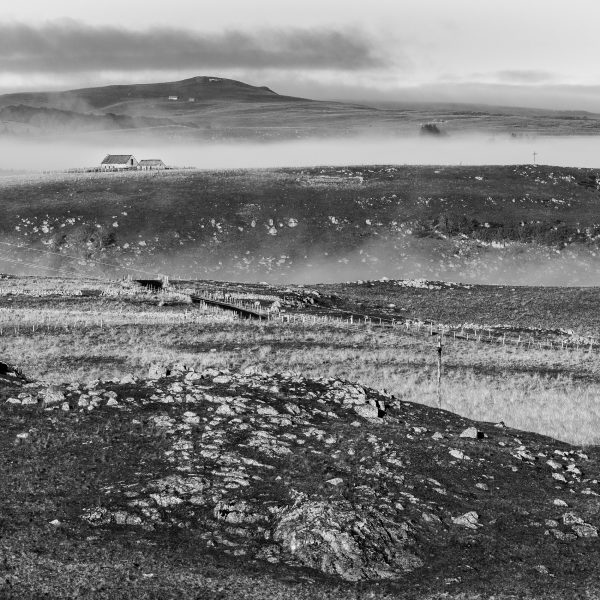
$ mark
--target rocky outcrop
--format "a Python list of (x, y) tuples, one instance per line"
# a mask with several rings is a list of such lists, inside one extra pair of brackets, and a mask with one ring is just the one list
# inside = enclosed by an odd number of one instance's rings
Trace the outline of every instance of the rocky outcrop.
[[(476, 423), (453, 414), (394, 398), (386, 393), (334, 378), (308, 379), (296, 373), (269, 374), (254, 366), (242, 372), (208, 369), (200, 373), (177, 364), (171, 367), (153, 366), (146, 381), (130, 376), (114, 380), (47, 386), (31, 383), (4, 402), (5, 410), (44, 410), (51, 421), (80, 422), (103, 419), (125, 431), (132, 447), (150, 448), (150, 454), (130, 458), (122, 448), (114, 448), (114, 478), (90, 496), (100, 500), (79, 512), (79, 522), (94, 528), (131, 527), (143, 532), (186, 528), (199, 550), (312, 570), (350, 582), (409, 578), (443, 563), (443, 572), (463, 571), (475, 557), (490, 573), (516, 552), (537, 573), (553, 574), (565, 550), (571, 557), (595, 552), (598, 537), (600, 496), (600, 457), (550, 439), (509, 429), (502, 424)], [(14, 444), (30, 443), (44, 433), (42, 426), (17, 433)], [(106, 444), (96, 451), (107, 452)]]
[(281, 545), (282, 550), (300, 565), (317, 569), (328, 574), (337, 575), (346, 580), (355, 581), (366, 579), (383, 579), (396, 578), (404, 572), (420, 567), (423, 563), (409, 548), (411, 541), (411, 529), (408, 523), (391, 521), (376, 510), (357, 510), (347, 502), (305, 501), (294, 507), (285, 509), (280, 513), (272, 539)]

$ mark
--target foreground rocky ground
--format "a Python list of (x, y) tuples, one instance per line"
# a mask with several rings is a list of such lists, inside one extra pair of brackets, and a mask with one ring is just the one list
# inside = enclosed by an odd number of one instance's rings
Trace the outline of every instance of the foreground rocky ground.
[[(145, 381), (134, 378), (52, 386), (29, 382), (9, 368), (0, 369), (1, 475), (7, 490), (0, 500), (0, 590), (8, 597), (86, 597), (82, 580), (94, 597), (155, 597), (258, 598), (297, 593), (296, 597), (433, 597), (590, 597), (599, 592), (600, 453), (495, 424), (474, 422), (352, 383), (333, 379), (307, 379), (296, 373), (268, 374), (255, 367), (239, 372), (209, 370), (199, 373), (180, 365), (171, 368), (153, 367)], [(185, 569), (178, 561), (177, 568), (192, 574), (209, 562), (217, 574), (199, 581), (179, 579), (162, 593), (156, 552), (173, 573), (174, 547), (186, 548)], [(223, 587), (233, 568), (254, 580)], [(116, 544), (124, 554), (117, 562), (107, 559)], [(151, 550), (155, 573), (142, 572)], [(49, 582), (60, 582), (63, 596)]]

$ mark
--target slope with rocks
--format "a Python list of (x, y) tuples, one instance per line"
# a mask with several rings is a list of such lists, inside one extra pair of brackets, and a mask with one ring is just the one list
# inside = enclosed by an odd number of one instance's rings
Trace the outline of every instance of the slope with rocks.
[[(137, 540), (159, 540), (185, 535), (199, 560), (208, 555), (225, 556), (241, 565), (273, 565), (280, 569), (310, 573), (318, 581), (362, 582), (386, 593), (401, 590), (418, 598), (423, 590), (536, 594), (560, 597), (566, 590), (599, 591), (597, 564), (599, 556), (600, 456), (595, 448), (584, 451), (541, 436), (508, 429), (502, 424), (477, 423), (349, 382), (330, 379), (308, 379), (296, 373), (267, 374), (254, 367), (240, 372), (209, 370), (199, 373), (178, 365), (174, 369), (153, 368), (147, 380), (126, 379), (49, 386), (36, 383), (7, 382), (0, 390), (2, 420), (8, 425), (0, 445), (0, 473), (9, 491), (0, 501), (4, 541), (11, 539), (10, 533), (43, 520), (63, 529), (67, 545), (99, 537), (105, 542), (126, 532)], [(22, 566), (15, 553), (6, 574), (14, 591), (19, 589)], [(80, 565), (94, 580), (93, 567)]]
[(499, 167), (425, 167), (395, 166), (227, 171), (176, 171), (115, 174), (77, 174), (35, 178), (8, 178), (1, 181), (0, 271), (36, 273), (136, 274), (136, 269), (166, 273), (174, 277), (283, 282), (325, 282), (388, 277), (392, 279), (422, 278), (480, 283), (590, 285), (597, 283), (600, 230), (599, 180), (595, 170), (526, 165)]

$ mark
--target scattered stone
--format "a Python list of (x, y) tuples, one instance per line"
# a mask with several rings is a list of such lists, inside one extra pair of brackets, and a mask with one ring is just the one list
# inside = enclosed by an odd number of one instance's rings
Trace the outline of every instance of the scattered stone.
[(270, 406), (266, 405), (268, 406), (260, 406), (257, 411), (259, 415), (272, 416), (279, 416), (279, 412), (274, 408)]
[(354, 411), (360, 416), (367, 419), (371, 419), (378, 418), (379, 414), (378, 408), (369, 404), (363, 404), (365, 405), (354, 406)]
[(578, 524), (572, 525), (572, 529), (578, 537), (585, 538), (598, 538), (598, 529), (594, 526), (590, 524), (586, 523), (582, 523)]
[(421, 516), (422, 520), (426, 523), (432, 525), (437, 525), (441, 523), (441, 519), (436, 515), (427, 512), (423, 512)]
[(474, 427), (469, 427), (460, 433), (459, 437), (463, 438), (476, 439), (483, 439), (485, 436), (485, 434)]
[(459, 460), (469, 460), (471, 459), (460, 450), (456, 449), (451, 449), (450, 451), (449, 449), (449, 454), (453, 457)]
[(326, 483), (331, 484), (329, 485), (337, 486), (343, 484), (343, 479), (341, 478), (332, 478), (334, 479), (327, 480)]
[(236, 414), (235, 410), (232, 408), (227, 404), (222, 404), (217, 408), (216, 413), (217, 414), (221, 416), (235, 416)]
[(58, 388), (54, 386), (49, 386), (43, 393), (43, 400), (46, 405), (50, 405), (64, 402), (65, 396), (63, 392)]
[(520, 446), (514, 450), (511, 455), (518, 459), (523, 461), (534, 462), (536, 461), (536, 457), (529, 451), (527, 450), (525, 446)]
[(157, 380), (167, 376), (169, 371), (163, 366), (154, 364), (150, 366), (148, 373), (148, 379), (153, 380)]
[(562, 515), (562, 520), (564, 525), (566, 525), (583, 524), (584, 522), (582, 518), (578, 517), (575, 513), (571, 512), (567, 512)]
[(454, 517), (450, 520), (456, 525), (462, 526), (471, 529), (476, 529), (481, 526), (479, 522), (479, 516), (477, 512), (473, 511), (470, 511), (466, 513), (457, 517)]
[(577, 535), (572, 533), (566, 533), (558, 529), (551, 529), (550, 531), (557, 540), (562, 541), (568, 542), (573, 541), (577, 539)]

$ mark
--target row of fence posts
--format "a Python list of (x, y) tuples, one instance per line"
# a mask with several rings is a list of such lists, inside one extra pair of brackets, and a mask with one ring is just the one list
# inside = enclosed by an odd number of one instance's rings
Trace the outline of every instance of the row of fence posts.
[[(384, 322), (381, 317), (372, 318), (365, 316), (356, 318), (351, 314), (347, 318), (327, 315), (286, 314), (262, 309), (254, 304), (250, 305), (242, 300), (208, 292), (206, 295), (211, 299), (259, 314), (269, 321), (277, 321), (287, 323), (298, 323), (307, 324), (328, 323), (345, 324), (351, 326), (359, 325), (370, 326), (375, 325), (394, 328), (402, 325), (407, 332), (415, 328), (419, 333), (426, 326), (430, 335), (438, 334), (442, 338), (451, 334), (453, 339), (457, 338), (472, 341), (484, 342), (483, 330), (454, 329), (438, 324), (407, 320), (403, 321), (392, 320)], [(492, 335), (492, 330), (487, 328), (487, 337), (485, 341), (498, 343), (504, 346), (508, 343), (515, 344), (517, 348), (521, 347), (545, 349), (559, 349), (563, 350), (587, 348), (590, 353), (598, 346), (591, 337), (586, 344), (580, 338), (571, 343), (563, 339), (557, 340), (535, 340), (532, 336), (525, 340), (520, 336), (516, 339), (507, 337), (505, 333), (498, 337)], [(201, 300), (197, 304), (206, 312), (215, 314), (222, 313), (223, 309), (209, 305)], [(188, 310), (182, 316), (182, 321), (188, 321)], [(105, 322), (101, 317), (98, 323), (102, 329)], [(131, 316), (135, 321), (135, 312)], [(164, 322), (169, 321), (168, 316)]]

